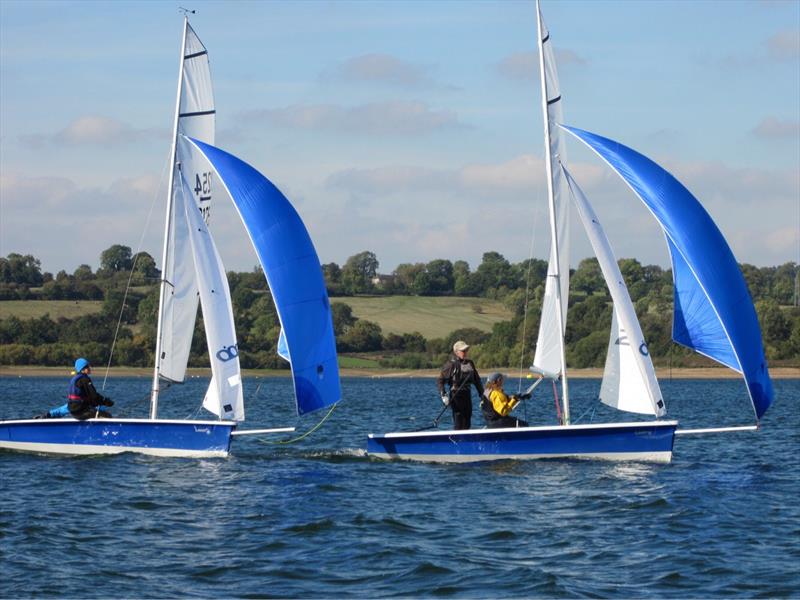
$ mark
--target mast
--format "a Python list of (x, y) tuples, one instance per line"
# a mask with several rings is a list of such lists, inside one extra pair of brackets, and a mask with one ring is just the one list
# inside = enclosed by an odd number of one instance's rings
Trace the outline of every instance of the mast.
[(177, 140), (185, 54), (187, 32), (188, 28), (188, 17), (184, 14), (184, 23), (181, 47), (179, 71), (173, 133), (172, 147), (170, 157), (167, 203), (166, 208), (164, 243), (162, 255), (162, 276), (160, 286), (156, 347), (155, 352), (154, 373), (151, 394), (150, 419), (156, 419), (157, 415), (160, 377), (161, 355), (163, 320), (163, 308), (168, 287), (172, 284), (165, 279), (166, 267), (169, 254), (169, 241), (172, 221), (175, 167), (177, 152)]
[(548, 110), (548, 95), (545, 69), (543, 28), (539, 0), (536, 1), (537, 14), (537, 40), (539, 52), (540, 74), (545, 145), (545, 157), (552, 250), (555, 259), (553, 266), (554, 272), (547, 275), (554, 278), (554, 286), (556, 302), (556, 312), (559, 335), (559, 345), (561, 365), (561, 380), (562, 384), (564, 424), (568, 425), (570, 421), (569, 403), (564, 336), (564, 318), (562, 310), (558, 239), (556, 223), (556, 210), (552, 167), (551, 144), (551, 134)]

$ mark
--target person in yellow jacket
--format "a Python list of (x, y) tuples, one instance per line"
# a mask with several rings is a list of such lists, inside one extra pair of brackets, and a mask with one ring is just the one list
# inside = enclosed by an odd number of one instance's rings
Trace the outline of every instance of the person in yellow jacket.
[(528, 427), (527, 422), (509, 415), (522, 399), (530, 398), (530, 394), (526, 394), (507, 396), (503, 390), (504, 376), (500, 373), (492, 373), (487, 379), (481, 401), (481, 409), (488, 428)]

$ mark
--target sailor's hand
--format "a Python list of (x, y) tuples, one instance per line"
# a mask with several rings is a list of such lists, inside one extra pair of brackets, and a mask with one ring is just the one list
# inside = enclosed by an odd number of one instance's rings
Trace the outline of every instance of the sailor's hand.
[(442, 403), (443, 401), (444, 406), (448, 406), (450, 402), (448, 395), (444, 394), (441, 397)]
[(519, 395), (519, 399), (521, 400), (525, 400), (531, 398), (531, 393), (523, 393)]
[(108, 397), (103, 400), (102, 405), (110, 407), (114, 405), (114, 401), (110, 398), (109, 399)]

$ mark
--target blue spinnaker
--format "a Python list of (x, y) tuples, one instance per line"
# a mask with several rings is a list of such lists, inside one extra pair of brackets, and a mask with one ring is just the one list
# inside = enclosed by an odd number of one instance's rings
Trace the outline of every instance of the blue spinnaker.
[(319, 260), (311, 239), (299, 215), (284, 195), (265, 177), (251, 166), (219, 148), (191, 139), (210, 162), (232, 199), (247, 230), (265, 273), (280, 319), (285, 346), (280, 348), (282, 355), (290, 356), (298, 414), (303, 414), (333, 404), (341, 398), (340, 382), (330, 305)]
[(741, 373), (744, 377), (757, 418), (761, 418), (773, 401), (773, 390), (763, 349), (760, 326), (746, 283), (733, 254), (719, 229), (697, 199), (673, 176), (650, 159), (617, 142), (583, 130), (561, 125), (600, 155), (629, 185), (655, 216), (665, 233), (672, 259), (674, 282), (674, 305), (673, 336), (674, 340)]

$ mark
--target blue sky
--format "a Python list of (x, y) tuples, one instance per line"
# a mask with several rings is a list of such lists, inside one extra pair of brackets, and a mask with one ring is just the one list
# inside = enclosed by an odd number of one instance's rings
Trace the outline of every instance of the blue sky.
[[(546, 254), (547, 241), (542, 132), (533, 2), (452, 2), (194, 2), (191, 23), (210, 52), (217, 112), (217, 144), (257, 167), (285, 192), (306, 222), (322, 261), (340, 263), (361, 250), (375, 251), (385, 273), (401, 262), (427, 262), (436, 258), (465, 259), (475, 268), (483, 252), (496, 249), (513, 262)], [(656, 159), (694, 192), (717, 222), (739, 260), (762, 266), (800, 260), (800, 2), (787, 0), (587, 2), (543, 0), (542, 10), (557, 51), (566, 123), (616, 139)], [(118, 242), (160, 257), (166, 165), (172, 123), (182, 19), (174, 2), (53, 2), (0, 0), (0, 254), (32, 253), (47, 271), (73, 270), (83, 262), (98, 267), (100, 251)], [(595, 206), (618, 256), (667, 266), (669, 260), (661, 232), (633, 194), (595, 158), (569, 140), (570, 168)], [(249, 270), (258, 262), (231, 207), (218, 201), (210, 224), (228, 269)], [(574, 229), (573, 264), (592, 253), (583, 233)]]

